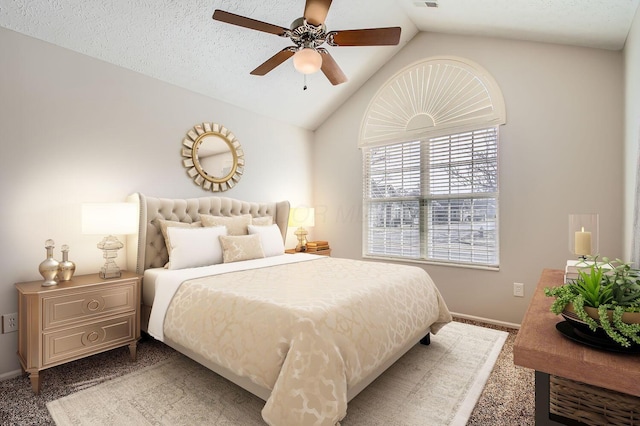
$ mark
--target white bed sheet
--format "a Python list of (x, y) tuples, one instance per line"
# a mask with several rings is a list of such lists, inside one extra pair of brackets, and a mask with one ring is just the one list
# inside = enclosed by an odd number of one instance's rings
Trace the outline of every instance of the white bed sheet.
[(142, 304), (148, 306), (152, 306), (155, 296), (155, 292), (156, 282), (157, 278), (167, 270), (164, 268), (152, 268), (144, 271), (143, 279), (142, 294)]
[[(149, 269), (145, 271), (143, 281), (143, 300), (153, 298), (152, 307), (147, 332), (156, 339), (164, 342), (164, 320), (172, 298), (184, 280), (245, 270), (306, 261), (320, 261), (325, 257), (303, 253), (294, 254), (286, 254), (258, 259), (193, 268), (177, 270), (170, 270), (162, 268)], [(145, 291), (144, 287), (148, 287)]]

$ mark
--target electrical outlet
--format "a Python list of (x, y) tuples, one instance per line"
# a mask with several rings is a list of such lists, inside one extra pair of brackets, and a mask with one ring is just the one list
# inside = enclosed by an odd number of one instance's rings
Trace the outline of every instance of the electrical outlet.
[(6, 314), (2, 315), (2, 333), (14, 332), (18, 330), (18, 313), (12, 313), (10, 314)]
[(522, 283), (514, 283), (513, 286), (513, 295), (516, 297), (524, 297), (524, 284)]

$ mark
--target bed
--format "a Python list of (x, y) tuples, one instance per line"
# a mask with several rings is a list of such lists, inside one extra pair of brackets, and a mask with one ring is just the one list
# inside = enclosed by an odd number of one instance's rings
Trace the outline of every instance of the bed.
[(419, 267), (304, 254), (284, 254), (289, 208), (289, 202), (253, 203), (222, 197), (208, 197), (185, 199), (155, 198), (136, 193), (126, 200), (137, 205), (139, 213), (139, 232), (128, 237), (127, 268), (143, 275), (142, 329), (147, 333), (266, 401), (261, 415), (269, 425), (335, 425), (346, 416), (348, 402), (411, 348), (450, 321), (451, 316), (440, 294), (428, 274)]

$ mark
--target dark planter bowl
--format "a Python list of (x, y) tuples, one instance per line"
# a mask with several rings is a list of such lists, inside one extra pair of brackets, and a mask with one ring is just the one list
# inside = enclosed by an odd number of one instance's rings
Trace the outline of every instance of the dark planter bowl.
[[(562, 334), (574, 341), (602, 350), (626, 353), (640, 353), (640, 345), (636, 344), (632, 342), (630, 347), (623, 347), (612, 339), (602, 328), (598, 327), (596, 331), (592, 331), (586, 323), (580, 319), (574, 311), (570, 304), (561, 314), (566, 321), (566, 325), (560, 325), (564, 323), (558, 323), (556, 327)], [(588, 312), (593, 319), (594, 312)], [(586, 309), (594, 309), (596, 316), (598, 311), (593, 308)]]

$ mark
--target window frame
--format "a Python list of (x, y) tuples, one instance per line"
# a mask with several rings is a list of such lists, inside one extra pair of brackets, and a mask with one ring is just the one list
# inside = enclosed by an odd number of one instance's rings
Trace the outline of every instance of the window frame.
[[(402, 142), (395, 140), (383, 144), (381, 140), (376, 145), (363, 147), (363, 237), (362, 254), (363, 258), (452, 266), (477, 269), (498, 270), (500, 265), (499, 224), (499, 144), (500, 138), (498, 125), (486, 124), (468, 128), (450, 129), (437, 135), (427, 135)], [(477, 191), (472, 188), (466, 192), (449, 192), (445, 194), (434, 194), (430, 189), (430, 173), (432, 169), (429, 155), (430, 147), (443, 139), (461, 138), (466, 134), (471, 134), (469, 146), (473, 147), (476, 132), (480, 135), (486, 131), (493, 132), (493, 145), (494, 155), (489, 163), (495, 167), (495, 191)], [(495, 253), (495, 261), (489, 260), (484, 262), (472, 260), (474, 253), (481, 254), (482, 249), (474, 250), (475, 244), (469, 247), (470, 260), (455, 259), (450, 249), (448, 259), (437, 258), (432, 255), (433, 246), (428, 244), (431, 240), (435, 222), (430, 215), (430, 208), (435, 200), (470, 200), (471, 204), (484, 199), (494, 200), (493, 210), (495, 214), (492, 221), (488, 220), (487, 211), (485, 211), (484, 221), (474, 221), (472, 216), (468, 223), (472, 236), (475, 223), (485, 223), (488, 229), (490, 223), (494, 225), (493, 249), (486, 250), (484, 254)], [(395, 197), (376, 197), (371, 195), (372, 176), (376, 175), (371, 170), (370, 158), (373, 150), (402, 149), (402, 145), (418, 144), (419, 148), (420, 174), (419, 181), (419, 192), (410, 196), (405, 194)], [(407, 256), (402, 243), (397, 245), (398, 254), (384, 254), (374, 253), (370, 245), (370, 240), (375, 229), (370, 226), (371, 206), (389, 204), (395, 209), (399, 207), (393, 205), (400, 202), (418, 202), (418, 247), (416, 256), (415, 247), (407, 252), (415, 252)], [(385, 239), (393, 238), (386, 234), (394, 234), (392, 226), (386, 226), (382, 227)], [(452, 219), (450, 207), (446, 222), (448, 233), (452, 231)], [(403, 224), (405, 216), (403, 211), (400, 220), (399, 238), (404, 238)], [(389, 216), (385, 210), (384, 217)], [(489, 202), (485, 208), (489, 210)], [(412, 244), (416, 244), (414, 237)], [(389, 250), (394, 251), (392, 245)], [(412, 233), (411, 228), (407, 232)], [(459, 242), (457, 248), (461, 247)]]

